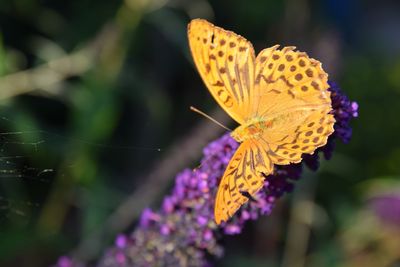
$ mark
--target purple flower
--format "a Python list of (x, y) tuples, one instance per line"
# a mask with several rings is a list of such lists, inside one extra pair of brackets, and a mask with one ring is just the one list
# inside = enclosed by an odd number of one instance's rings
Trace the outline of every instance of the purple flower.
[(336, 120), (334, 127), (335, 131), (333, 135), (340, 138), (346, 144), (350, 139), (352, 132), (351, 128), (349, 125), (349, 123), (352, 118), (358, 117), (358, 103), (350, 101), (346, 95), (342, 94), (340, 89), (336, 83), (329, 81), (332, 103), (333, 113)]
[(61, 256), (63, 257), (60, 257), (57, 263), (58, 266), (61, 267), (71, 267), (72, 265), (72, 260), (69, 258), (65, 256)]
[(174, 202), (172, 197), (165, 197), (162, 206), (162, 210), (166, 213), (171, 213), (173, 212), (175, 203)]
[(202, 226), (206, 225), (208, 222), (207, 218), (201, 215), (200, 214), (197, 218), (197, 223)]
[(116, 239), (115, 242), (116, 247), (121, 248), (125, 248), (127, 244), (127, 237), (123, 234), (119, 234)]
[(152, 211), (150, 208), (146, 208), (142, 213), (140, 220), (140, 226), (143, 226), (141, 227), (146, 228), (150, 226), (152, 222), (156, 222), (160, 220), (160, 216)]
[(231, 235), (240, 233), (241, 231), (241, 227), (239, 225), (235, 224), (233, 224), (229, 223), (225, 225), (224, 230), (225, 234)]
[(372, 197), (369, 201), (369, 206), (374, 212), (377, 216), (379, 218), (385, 223), (400, 227), (400, 193), (388, 193)]
[(76, 261), (67, 256), (61, 256), (58, 260), (55, 266), (56, 267), (81, 267), (85, 266), (83, 264)]
[[(305, 155), (302, 163), (280, 166), (275, 166), (274, 172), (267, 177), (263, 189), (258, 192), (254, 200), (247, 203), (227, 222), (223, 223), (218, 227), (214, 221), (214, 201), (219, 182), (232, 156), (239, 144), (227, 134), (207, 145), (204, 149), (200, 167), (194, 170), (186, 169), (176, 176), (174, 188), (171, 195), (165, 197), (160, 211), (156, 212), (146, 208), (142, 213), (138, 227), (128, 236), (119, 236), (116, 241), (116, 246), (109, 249), (96, 266), (186, 266), (189, 261), (191, 266), (210, 266), (209, 256), (221, 257), (224, 251), (218, 242), (223, 234), (232, 235), (241, 233), (246, 220), (256, 220), (259, 216), (270, 214), (276, 201), (284, 194), (293, 190), (294, 182), (299, 179), (303, 168), (303, 163), (315, 171), (319, 166), (318, 152), (322, 151), (327, 159), (331, 158), (335, 139), (339, 138), (344, 142), (348, 142), (351, 136), (350, 120), (358, 115), (358, 105), (347, 98), (334, 83), (330, 82), (333, 113), (336, 120), (334, 133), (329, 137), (327, 145), (319, 149), (312, 155)], [(64, 267), (57, 263), (57, 267)]]
[(116, 262), (120, 265), (120, 266), (125, 264), (126, 262), (126, 257), (124, 253), (122, 252), (117, 252), (115, 255)]

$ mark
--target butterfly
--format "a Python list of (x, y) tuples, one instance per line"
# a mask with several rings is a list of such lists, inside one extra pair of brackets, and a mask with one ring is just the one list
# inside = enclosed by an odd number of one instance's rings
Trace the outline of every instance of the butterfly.
[(218, 103), (239, 125), (231, 134), (234, 139), (241, 143), (228, 164), (219, 185), (215, 202), (214, 216), (217, 224), (227, 220), (244, 204), (263, 187), (265, 177), (273, 173), (275, 165), (284, 165), (301, 162), (303, 153), (313, 154), (316, 149), (326, 144), (329, 135), (333, 133), (335, 120), (331, 112), (332, 108), (327, 73), (323, 70), (320, 62), (291, 46), (281, 48), (277, 45), (264, 49), (256, 57), (252, 44), (243, 37), (235, 33), (216, 26), (203, 19), (193, 19), (188, 26), (188, 37), (190, 49), (196, 66), (207, 88)]

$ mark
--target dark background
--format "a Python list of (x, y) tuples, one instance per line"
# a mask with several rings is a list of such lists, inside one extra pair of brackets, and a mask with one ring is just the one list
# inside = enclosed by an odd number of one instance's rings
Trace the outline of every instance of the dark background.
[[(146, 205), (156, 209), (173, 182), (174, 174), (185, 167), (195, 167), (199, 161), (203, 145), (222, 134), (223, 130), (188, 109), (192, 104), (233, 127), (232, 122), (223, 115), (203, 84), (193, 64), (187, 44), (186, 27), (190, 19), (200, 17), (244, 36), (253, 43), (256, 51), (275, 44), (294, 45), (321, 61), (331, 80), (336, 81), (347, 95), (360, 104), (359, 117), (353, 123), (353, 137), (349, 145), (338, 144), (332, 160), (325, 162), (317, 173), (305, 172), (294, 193), (281, 200), (272, 215), (249, 224), (241, 235), (225, 238), (226, 255), (216, 266), (399, 266), (400, 252), (400, 246), (391, 229), (372, 218), (367, 204), (368, 196), (395, 189), (400, 193), (400, 119), (400, 5), (398, 1), (327, 0), (323, 1), (301, 0), (228, 0), (217, 1), (195, 0), (56, 1), (52, 0), (1, 0), (0, 8), (0, 266), (45, 266), (55, 262), (58, 256), (77, 250), (92, 259), (113, 242), (112, 232), (91, 252), (83, 250), (81, 244), (97, 230), (106, 231), (101, 226), (131, 194), (150, 196), (136, 203), (127, 219), (122, 219), (117, 232), (132, 230), (140, 212)], [(153, 183), (151, 194), (146, 194), (149, 187)], [(394, 259), (388, 263), (383, 263), (387, 258)]]

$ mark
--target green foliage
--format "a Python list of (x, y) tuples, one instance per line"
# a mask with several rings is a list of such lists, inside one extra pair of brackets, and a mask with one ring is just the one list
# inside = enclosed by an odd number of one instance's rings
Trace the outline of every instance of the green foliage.
[[(249, 38), (258, 50), (276, 43), (297, 45), (322, 61), (327, 69), (337, 70), (329, 76), (360, 106), (359, 117), (353, 124), (353, 137), (349, 145), (338, 144), (332, 160), (323, 164), (310, 199), (316, 209), (315, 225), (309, 226), (310, 236), (303, 254), (305, 266), (353, 266), (344, 232), (354, 219), (363, 226), (366, 197), (377, 188), (386, 187), (391, 176), (389, 187), (399, 188), (400, 166), (400, 146), (399, 131), (400, 55), (398, 35), (399, 20), (389, 11), (399, 9), (398, 3), (368, 3), (352, 1), (166, 1), (160, 0), (92, 1), (12, 1), (0, 1), (0, 266), (44, 266), (55, 261), (58, 256), (69, 251), (105, 221), (125, 197), (141, 187), (143, 174), (151, 172), (157, 162), (174, 141), (179, 140), (203, 119), (190, 114), (189, 106), (206, 107), (206, 112), (216, 107), (193, 66), (187, 45), (186, 26), (190, 18), (203, 17), (210, 19), (215, 23)], [(284, 259), (292, 210), (297, 208), (294, 197), (283, 200), (270, 217), (248, 227), (243, 235), (230, 239), (226, 258), (222, 260), (221, 266), (279, 266)], [(112, 240), (98, 245), (106, 249)], [(382, 10), (384, 20), (373, 10)], [(57, 65), (57, 58), (69, 59)], [(350, 237), (359, 238), (358, 233), (350, 232)], [(365, 229), (376, 229), (369, 225), (365, 222)], [(18, 79), (10, 78), (19, 73)]]

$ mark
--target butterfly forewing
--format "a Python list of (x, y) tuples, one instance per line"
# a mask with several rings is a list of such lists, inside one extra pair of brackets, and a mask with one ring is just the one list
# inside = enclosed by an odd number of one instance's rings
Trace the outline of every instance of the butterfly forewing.
[(188, 33), (189, 43), (193, 58), (199, 72), (205, 84), (213, 96), (224, 110), (234, 119), (239, 123), (244, 123), (248, 118), (254, 97), (252, 96), (254, 80), (255, 56), (253, 47), (246, 39), (234, 33), (215, 26), (207, 21), (200, 19), (195, 19), (188, 25)]
[(293, 110), (300, 109), (314, 109), (330, 107), (331, 103), (330, 94), (327, 90), (329, 86), (327, 82), (327, 75), (323, 70), (320, 62), (307, 56), (304, 52), (294, 51), (295, 47), (285, 47), (279, 50), (277, 45), (270, 48), (262, 50), (256, 58), (256, 63), (254, 92), (255, 100), (258, 104), (253, 105), (252, 113), (256, 116), (270, 118), (277, 114), (287, 113)]
[(217, 194), (215, 206), (215, 219), (218, 225), (222, 221), (226, 221), (249, 199), (246, 194), (253, 196), (262, 188), (264, 179), (261, 173), (268, 173), (272, 172), (273, 165), (269, 160), (265, 149), (259, 144), (251, 140), (247, 140), (241, 144), (230, 161), (221, 180)]

